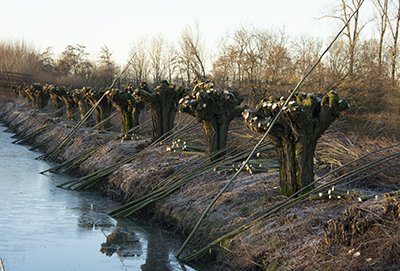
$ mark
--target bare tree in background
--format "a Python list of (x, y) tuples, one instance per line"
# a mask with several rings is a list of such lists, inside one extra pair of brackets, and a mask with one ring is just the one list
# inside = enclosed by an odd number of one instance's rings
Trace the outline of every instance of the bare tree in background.
[(177, 72), (179, 63), (179, 59), (177, 51), (173, 44), (168, 44), (167, 47), (165, 54), (165, 58), (166, 64), (165, 62), (166, 68), (166, 77), (169, 82), (173, 82), (176, 78), (177, 76)]
[[(354, 71), (356, 60), (356, 52), (360, 37), (360, 33), (362, 29), (365, 25), (360, 27), (360, 10), (356, 8), (358, 8), (362, 1), (363, 0), (341, 0), (341, 16), (333, 16), (338, 19), (344, 24), (346, 24), (346, 28), (345, 35), (347, 39), (348, 63), (348, 73), (351, 78), (354, 76)], [(353, 18), (348, 24), (347, 22), (351, 14), (355, 13), (354, 14)]]
[(55, 73), (56, 69), (56, 65), (53, 52), (52, 47), (47, 47), (40, 55), (40, 57), (42, 65), (42, 70), (47, 73)]
[(93, 83), (93, 87), (98, 88), (98, 89), (107, 87), (111, 85), (118, 71), (118, 68), (114, 60), (113, 60), (111, 51), (109, 50), (107, 46), (103, 46), (100, 52), (99, 59), (96, 66), (94, 67), (93, 72), (92, 79)]
[(165, 45), (166, 47), (166, 42), (163, 38), (162, 36), (156, 36), (151, 39), (151, 41), (149, 51), (150, 71), (152, 79), (153, 84), (158, 85), (156, 84), (160, 83), (163, 79), (164, 81), (167, 74), (167, 67), (166, 50)]
[(268, 92), (279, 91), (284, 88), (287, 83), (292, 81), (293, 73), (293, 67), (289, 50), (286, 45), (286, 40), (284, 32), (274, 32), (262, 29), (257, 29), (243, 26), (224, 39), (223, 44), (216, 60), (213, 64), (213, 74), (216, 81), (235, 88), (240, 91), (250, 105), (263, 96)]
[(398, 1), (393, 1), (389, 2), (393, 5), (390, 6), (390, 10), (393, 10), (394, 14), (394, 18), (392, 24), (390, 21), (392, 20), (389, 20), (389, 25), (392, 38), (391, 53), (391, 77), (393, 81), (395, 81), (397, 77), (396, 78), (396, 73), (398, 58), (398, 41), (399, 37), (400, 17), (400, 0), (396, 0)]
[(84, 78), (89, 78), (91, 74), (92, 67), (93, 67), (92, 63), (88, 59), (89, 54), (85, 51), (86, 47), (83, 45), (78, 44), (74, 46), (70, 45), (66, 46), (65, 50), (61, 54), (59, 58), (56, 62), (56, 69), (60, 75), (73, 75), (78, 76)]
[(380, 33), (379, 42), (379, 61), (381, 68), (383, 64), (383, 47), (385, 36), (386, 31), (388, 26), (390, 32), (392, 41), (390, 47), (390, 77), (392, 78), (392, 82), (396, 80), (396, 73), (398, 58), (398, 41), (399, 37), (400, 17), (400, 0), (395, 1), (381, 0), (375, 0), (373, 2), (379, 13), (379, 35)]
[(180, 49), (179, 58), (181, 73), (186, 75), (187, 82), (190, 83), (193, 77), (202, 78), (206, 78), (205, 65), (205, 61), (206, 59), (205, 54), (205, 50), (204, 46), (201, 41), (201, 37), (198, 25), (196, 23), (196, 28), (193, 30), (192, 28), (188, 27), (184, 30), (181, 36), (180, 43)]
[[(315, 39), (308, 36), (301, 36), (292, 43), (291, 47), (292, 53), (291, 52), (295, 76), (297, 78), (301, 78), (317, 60), (319, 57), (322, 46), (321, 41)], [(309, 78), (309, 80), (303, 86), (303, 90), (309, 86), (315, 90), (315, 88), (324, 89), (326, 84), (325, 71), (325, 65), (318, 65), (314, 71), (313, 77)]]
[(132, 63), (129, 70), (129, 76), (131, 80), (137, 87), (143, 82), (147, 82), (150, 78), (150, 63), (149, 58), (147, 52), (146, 43), (146, 39), (139, 39), (134, 45), (131, 52), (130, 57), (132, 59)]
[(384, 44), (385, 36), (388, 24), (388, 0), (375, 0), (373, 1), (372, 1), (376, 7), (379, 14), (378, 16), (379, 22), (378, 32), (379, 34), (378, 59), (379, 65), (379, 71), (380, 75), (382, 75), (383, 69), (383, 64)]
[(0, 72), (11, 72), (25, 74), (35, 76), (40, 72), (41, 67), (40, 54), (33, 47), (22, 41), (20, 42), (11, 42), (13, 43), (5, 42), (0, 42)]

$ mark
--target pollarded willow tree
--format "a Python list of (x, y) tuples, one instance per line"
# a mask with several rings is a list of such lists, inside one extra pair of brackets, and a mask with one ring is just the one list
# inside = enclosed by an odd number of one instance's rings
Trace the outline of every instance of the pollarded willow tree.
[(47, 106), (49, 98), (49, 94), (45, 91), (43, 86), (39, 84), (35, 84), (31, 86), (32, 92), (32, 96), (33, 94), (35, 104), (38, 109), (42, 109)]
[(34, 106), (35, 104), (35, 99), (33, 85), (28, 85), (23, 91), (24, 96), (26, 97), (27, 101), (33, 104)]
[(110, 101), (104, 96), (106, 91), (107, 90), (99, 90), (99, 91), (91, 88), (87, 88), (84, 92), (85, 96), (89, 103), (92, 107), (96, 105), (98, 101), (99, 102), (97, 106), (95, 108), (95, 116), (96, 124), (98, 129), (106, 129), (110, 128), (111, 124), (109, 120), (105, 120), (110, 116), (111, 109), (112, 107)]
[(55, 116), (57, 117), (61, 117), (62, 115), (62, 111), (63, 103), (59, 97), (58, 98), (58, 93), (56, 90), (56, 86), (48, 84), (44, 86), (45, 91), (50, 95), (50, 99), (54, 110), (55, 110)]
[(224, 156), (227, 140), (229, 126), (231, 121), (243, 111), (242, 107), (240, 105), (243, 99), (237, 92), (233, 91), (214, 89), (214, 83), (210, 81), (204, 82), (200, 80), (196, 80), (192, 82), (193, 89), (191, 93), (180, 100), (180, 110), (193, 116), (200, 122), (205, 136), (206, 146), (206, 154), (211, 162), (212, 161), (220, 157)]
[(143, 100), (141, 96), (135, 95), (135, 89), (132, 85), (128, 85), (124, 90), (131, 94), (132, 98), (133, 99), (129, 99), (128, 102), (132, 112), (132, 128), (135, 127), (139, 126), (139, 120), (140, 114), (142, 111), (143, 108), (144, 110), (145, 105)]
[(114, 108), (119, 112), (121, 121), (121, 133), (125, 133), (129, 131), (132, 127), (132, 111), (130, 106), (129, 105), (128, 100), (132, 99), (133, 98), (131, 94), (123, 90), (117, 89), (110, 89), (108, 94), (107, 95), (108, 100), (109, 100)]
[(119, 112), (121, 119), (121, 133), (126, 133), (130, 131), (135, 127), (139, 125), (139, 116), (141, 108), (143, 108), (143, 104), (141, 101), (137, 101), (130, 91), (129, 92), (130, 88), (125, 88), (124, 90), (116, 89), (111, 89), (109, 94), (107, 96), (114, 108)]
[(57, 86), (55, 89), (56, 94), (57, 92), (58, 97), (63, 103), (65, 107), (66, 116), (68, 120), (73, 120), (74, 118), (74, 111), (76, 107), (76, 105), (73, 99), (71, 94), (71, 90), (66, 87), (61, 86)]
[(183, 88), (167, 83), (169, 82), (165, 80), (161, 81), (159, 85), (153, 89), (149, 87), (146, 83), (142, 83), (139, 88), (136, 89), (134, 93), (135, 98), (139, 99), (142, 98), (145, 104), (149, 106), (151, 113), (153, 129), (153, 140), (156, 140), (162, 136), (170, 132), (174, 126), (174, 122), (176, 113), (178, 108), (178, 100), (182, 97), (184, 92)]
[(78, 107), (80, 119), (80, 121), (83, 121), (85, 118), (88, 108), (87, 101), (85, 97), (85, 93), (87, 89), (85, 87), (81, 89), (75, 89), (71, 91), (71, 96), (73, 100)]
[(249, 127), (253, 130), (259, 132), (265, 132), (270, 126), (272, 121), (281, 109), (283, 110), (282, 114), (270, 131), (268, 138), (276, 147), (280, 168), (279, 167), (280, 185), (282, 194), (289, 196), (310, 184), (314, 181), (314, 155), (318, 139), (334, 120), (338, 118), (341, 112), (349, 107), (348, 102), (339, 98), (338, 94), (334, 91), (330, 91), (325, 94), (318, 93), (306, 94), (302, 93), (296, 94), (287, 106), (283, 107), (285, 100), (284, 98), (279, 99), (275, 98), (264, 99), (260, 102), (255, 111), (247, 110), (243, 112), (244, 119)]

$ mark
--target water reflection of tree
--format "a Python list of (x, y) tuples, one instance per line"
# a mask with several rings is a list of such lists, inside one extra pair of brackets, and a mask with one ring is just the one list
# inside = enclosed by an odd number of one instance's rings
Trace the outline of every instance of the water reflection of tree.
[[(142, 246), (139, 238), (130, 225), (125, 225), (122, 221), (118, 221), (117, 225), (111, 234), (106, 237), (106, 242), (101, 245), (101, 252), (108, 256), (115, 254), (122, 258), (139, 256), (143, 254)], [(169, 244), (170, 240), (164, 240), (162, 233), (149, 232), (146, 234), (147, 240), (147, 250), (145, 263), (141, 267), (141, 271), (167, 271), (172, 270), (169, 257)]]
[(168, 241), (163, 239), (161, 234), (150, 233), (148, 236), (147, 251), (146, 259), (145, 263), (141, 267), (141, 271), (167, 271), (172, 270), (170, 263), (169, 254)]
[(111, 234), (107, 236), (105, 243), (101, 244), (101, 248), (100, 251), (106, 255), (111, 257), (115, 253), (120, 257), (133, 257), (142, 255), (142, 250), (140, 241), (135, 232), (134, 232), (127, 227), (118, 227), (118, 225)]

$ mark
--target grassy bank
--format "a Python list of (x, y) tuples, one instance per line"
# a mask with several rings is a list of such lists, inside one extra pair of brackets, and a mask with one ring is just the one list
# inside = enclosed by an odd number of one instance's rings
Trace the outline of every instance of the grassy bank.
[[(276, 213), (254, 224), (247, 230), (220, 242), (200, 259), (214, 262), (213, 270), (335, 270), (342, 269), (395, 270), (399, 265), (399, 238), (398, 194), (384, 195), (385, 191), (398, 189), (399, 167), (385, 168), (381, 165), (348, 178), (348, 182), (357, 180), (351, 184), (328, 188)], [(94, 188), (123, 203), (139, 199), (185, 176), (193, 176), (187, 183), (165, 197), (150, 204), (132, 216), (146, 216), (172, 227), (183, 235), (189, 233), (212, 198), (226, 184), (231, 172), (209, 170), (193, 174), (200, 167), (204, 167), (199, 156), (165, 150), (169, 147), (161, 144), (150, 149), (145, 141), (120, 141), (105, 133), (83, 128), (78, 131), (58, 155), (58, 162), (66, 161), (98, 147), (91, 155), (73, 167), (70, 173), (81, 176), (90, 174), (131, 156), (132, 160), (116, 167), (112, 173), (103, 177)], [(264, 212), (286, 200), (279, 192), (279, 180), (276, 172), (251, 174), (244, 172), (218, 201), (192, 240), (189, 252), (194, 252), (217, 238), (250, 222)], [(23, 137), (45, 127), (43, 132), (33, 138), (30, 144), (45, 143), (40, 147), (43, 152), (50, 152), (73, 127), (73, 123), (52, 117), (49, 113), (44, 113), (14, 102), (8, 103), (10, 96), (3, 94), (0, 111), (3, 121), (11, 125), (19, 124), (14, 130)], [(322, 137), (318, 145), (316, 159), (318, 176), (382, 147), (394, 144), (395, 140), (387, 138), (372, 139), (340, 133), (334, 128)], [(339, 171), (334, 175), (320, 181), (319, 185), (327, 184), (338, 176), (354, 171), (380, 158), (400, 152), (398, 147), (389, 150), (375, 153)], [(240, 133), (243, 126), (238, 122), (230, 133), (231, 142), (248, 142), (256, 134)], [(373, 175), (367, 175), (377, 170), (383, 170)], [(389, 162), (396, 165), (398, 160)]]

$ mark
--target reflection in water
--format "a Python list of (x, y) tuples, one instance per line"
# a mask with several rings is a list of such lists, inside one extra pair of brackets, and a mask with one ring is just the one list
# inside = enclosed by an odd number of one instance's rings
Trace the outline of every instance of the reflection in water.
[(117, 207), (116, 203), (95, 193), (71, 191), (58, 188), (57, 184), (68, 180), (63, 177), (56, 175), (41, 175), (37, 173), (51, 167), (47, 162), (34, 160), (40, 154), (29, 151), (25, 146), (11, 144), (11, 135), (3, 132), (5, 128), (0, 125), (0, 255), (7, 270), (18, 271), (35, 270), (46, 271), (50, 270), (65, 271), (75, 270), (79, 271), (94, 270), (98, 271), (121, 270), (136, 271), (141, 269), (145, 271), (154, 270), (194, 270), (180, 266), (173, 256), (179, 245), (169, 233), (161, 234), (159, 229), (155, 229), (146, 224), (141, 225), (128, 219), (120, 220), (115, 220), (107, 215), (108, 211)]
[(82, 212), (82, 214), (78, 220), (78, 226), (82, 228), (91, 229), (105, 228), (109, 228), (115, 226), (116, 221), (106, 214), (104, 213), (100, 213), (92, 210), (88, 212)]
[(111, 257), (115, 253), (120, 257), (131, 257), (140, 256), (143, 254), (140, 241), (138, 235), (130, 229), (126, 227), (118, 227), (118, 225), (110, 235), (106, 236), (106, 242), (101, 244), (101, 248), (100, 251), (106, 255)]
[(173, 270), (170, 264), (169, 253), (168, 248), (165, 243), (167, 241), (160, 238), (155, 234), (151, 234), (153, 235), (148, 236), (147, 249), (147, 254), (145, 264), (141, 265), (141, 270), (146, 271), (161, 271), (165, 270), (166, 271)]

